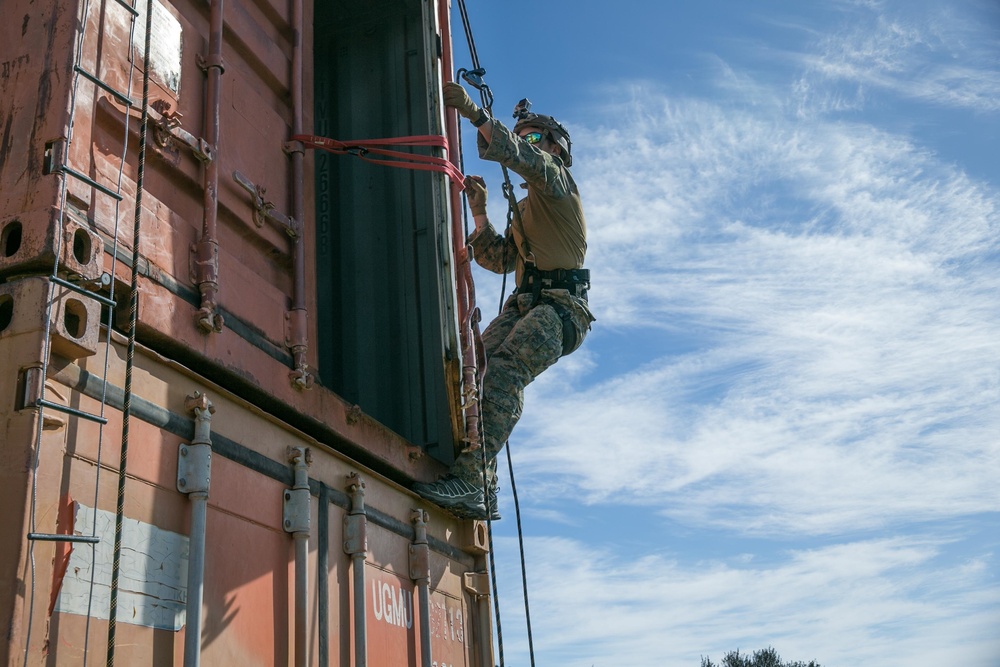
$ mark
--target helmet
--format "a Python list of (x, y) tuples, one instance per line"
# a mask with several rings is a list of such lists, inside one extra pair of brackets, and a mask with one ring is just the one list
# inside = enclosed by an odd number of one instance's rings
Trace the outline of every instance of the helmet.
[(515, 134), (525, 127), (536, 127), (546, 131), (554, 142), (561, 147), (561, 156), (567, 168), (572, 166), (571, 143), (570, 135), (564, 126), (551, 116), (529, 112), (531, 104), (527, 99), (522, 99), (515, 108), (513, 117), (518, 119), (513, 129)]

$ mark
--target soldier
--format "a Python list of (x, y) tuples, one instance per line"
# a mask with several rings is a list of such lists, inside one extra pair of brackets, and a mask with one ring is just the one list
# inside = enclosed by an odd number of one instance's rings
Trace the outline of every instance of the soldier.
[[(586, 225), (578, 189), (568, 168), (572, 163), (570, 135), (553, 117), (528, 112), (527, 100), (518, 106), (513, 132), (476, 105), (460, 84), (446, 82), (443, 101), (478, 128), (477, 143), (481, 158), (498, 162), (526, 179), (527, 196), (519, 202), (520, 216), (515, 215), (510, 233), (503, 237), (491, 224), (486, 213), (487, 191), (482, 177), (468, 176), (465, 185), (476, 228), (469, 238), (477, 264), (500, 275), (514, 270), (517, 288), (482, 335), (488, 362), (483, 383), (480, 428), (488, 464), (490, 519), (497, 520), (495, 459), (522, 413), (524, 387), (557, 360), (579, 348), (594, 319), (586, 303), (590, 272), (583, 268), (586, 249)], [(413, 491), (459, 517), (485, 519), (488, 514), (484, 498), (481, 451), (469, 449), (457, 458), (447, 475), (435, 483), (416, 483)]]

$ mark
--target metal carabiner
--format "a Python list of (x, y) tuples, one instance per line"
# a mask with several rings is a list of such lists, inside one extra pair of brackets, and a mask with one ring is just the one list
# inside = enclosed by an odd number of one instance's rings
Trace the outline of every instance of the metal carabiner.
[(460, 77), (470, 85), (474, 87), (478, 90), (482, 90), (485, 85), (486, 85), (483, 78), (486, 73), (486, 69), (481, 67), (470, 71), (463, 68), (457, 71), (457, 76)]
[(456, 73), (456, 79), (460, 78), (473, 87), (480, 91), (482, 104), (491, 113), (493, 102), (493, 95), (491, 90), (484, 80), (486, 72), (485, 68), (480, 67), (472, 70), (460, 69)]

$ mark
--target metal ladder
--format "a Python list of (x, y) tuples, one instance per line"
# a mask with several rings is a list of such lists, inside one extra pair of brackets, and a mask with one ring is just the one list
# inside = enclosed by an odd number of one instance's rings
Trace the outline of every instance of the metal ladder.
[[(70, 164), (78, 101), (89, 94), (96, 115), (97, 101), (104, 94), (110, 95), (119, 104), (131, 110), (136, 105), (131, 96), (136, 67), (134, 47), (137, 21), (140, 15), (139, 0), (97, 0), (97, 29), (90, 37), (98, 40), (94, 72), (84, 66), (92, 0), (81, 0), (70, 95), (66, 139), (60, 150), (47, 145), (45, 173), (60, 177), (58, 208), (53, 241), (55, 258), (49, 280), (44, 321), (42, 365), (39, 371), (36, 405), (38, 414), (31, 474), (30, 519), (27, 550), (30, 567), (30, 581), (24, 655), (24, 663), (28, 664), (33, 629), (36, 583), (34, 546), (38, 542), (58, 542), (90, 545), (92, 567), (83, 656), (84, 666), (87, 660), (96, 571), (93, 565), (101, 537), (97, 534), (97, 511), (89, 535), (68, 534), (39, 532), (37, 523), (38, 503), (38, 479), (44, 420), (46, 411), (60, 412), (70, 419), (84, 420), (98, 424), (98, 436), (93, 505), (96, 511), (98, 506), (104, 433), (107, 422), (107, 378), (111, 353), (112, 327), (115, 310), (115, 278), (119, 246), (119, 221), (124, 197), (122, 193), (123, 177), (128, 151), (130, 114), (126, 111), (116, 183), (102, 183), (89, 175), (92, 165), (74, 166)], [(92, 373), (101, 383), (99, 411), (89, 412), (48, 400), (46, 393), (46, 380), (52, 360), (52, 323), (57, 287), (98, 303), (102, 308), (103, 344), (98, 331), (98, 356), (103, 348), (104, 358), (100, 375)], [(90, 191), (92, 197), (106, 197), (114, 202), (113, 238), (105, 239), (95, 227), (91, 214), (75, 223), (87, 226), (103, 240), (104, 247), (94, 249), (102, 259), (105, 252), (111, 254), (111, 269), (95, 281), (84, 283), (65, 266), (62, 259), (65, 230), (70, 213), (69, 190), (71, 181), (81, 182)], [(103, 40), (103, 20), (113, 12), (124, 12), (129, 34), (127, 45), (128, 83), (126, 91), (118, 90), (102, 78)]]

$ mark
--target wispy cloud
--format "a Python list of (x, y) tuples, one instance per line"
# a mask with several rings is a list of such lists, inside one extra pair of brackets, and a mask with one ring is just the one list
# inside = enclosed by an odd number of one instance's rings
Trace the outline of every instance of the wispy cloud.
[[(559, 368), (530, 389), (544, 395), (545, 414), (530, 412), (519, 434), (534, 443), (522, 455), (529, 474), (565, 470), (564, 484), (581, 486), (592, 503), (616, 496), (640, 504), (661, 504), (670, 515), (766, 530), (836, 531), (847, 525), (876, 525), (895, 515), (910, 517), (984, 511), (1000, 506), (1000, 491), (994, 482), (1000, 447), (990, 433), (1000, 427), (1000, 378), (994, 361), (1000, 356), (1000, 309), (997, 305), (1000, 195), (904, 139), (863, 125), (822, 122), (790, 124), (762, 108), (757, 116), (708, 103), (637, 92), (616, 131), (603, 130), (585, 138), (579, 177), (587, 194), (595, 281), (592, 300), (602, 345), (629, 345), (630, 338), (650, 329), (691, 338), (683, 354), (666, 354), (592, 386), (566, 387)], [(589, 358), (587, 368), (599, 372), (601, 360)]]
[[(574, 123), (575, 169), (588, 214), (595, 328), (585, 346), (528, 387), (525, 416), (511, 440), (522, 498), (541, 533), (562, 536), (589, 529), (580, 515), (611, 513), (631, 527), (629, 548), (592, 546), (602, 540), (599, 524), (590, 545), (560, 536), (529, 540), (529, 571), (539, 642), (560, 665), (697, 665), (699, 656), (774, 645), (789, 659), (818, 659), (825, 665), (993, 665), (1000, 649), (994, 633), (1000, 619), (994, 539), (988, 546), (942, 527), (970, 523), (970, 536), (995, 523), (1000, 501), (1000, 300), (1000, 189), (973, 177), (907, 132), (913, 117), (871, 117), (872, 94), (983, 119), (1000, 111), (991, 28), (943, 8), (892, 2), (843, 2), (834, 27), (797, 22), (809, 45), (796, 51), (787, 77), (761, 77), (719, 56), (719, 88), (710, 96), (679, 95), (667, 86), (636, 82), (603, 99), (627, 100)], [(724, 557), (692, 557), (698, 546), (670, 547), (663, 526), (771, 545)]]
[(997, 41), (1000, 36), (1000, 11), (986, 2), (938, 3), (915, 2), (906, 4), (888, 3), (864, 3), (855, 5), (852, 19), (823, 37), (815, 50), (800, 55), (804, 71), (796, 87), (801, 113), (853, 110), (864, 108), (871, 94), (882, 91), (935, 105), (987, 112), (1000, 111), (1000, 73), (996, 69)]
[[(987, 664), (1000, 647), (995, 631), (1000, 592), (984, 586), (990, 579), (985, 563), (974, 559), (956, 561), (942, 557), (942, 543), (917, 538), (860, 541), (781, 553), (762, 563), (750, 558), (727, 561), (683, 562), (668, 554), (633, 556), (563, 539), (534, 539), (527, 543), (535, 650), (541, 663), (572, 667), (627, 665), (697, 665), (702, 655), (717, 659), (738, 647), (748, 651), (775, 644), (787, 659), (818, 659), (824, 665), (877, 664), (883, 667), (913, 667), (912, 655), (921, 655), (922, 664)], [(519, 590), (502, 590), (510, 664), (524, 664), (525, 642), (509, 639), (523, 622)], [(499, 546), (502, 562), (515, 564), (514, 545), (504, 540)], [(502, 570), (502, 581), (520, 581), (512, 567)]]

